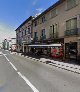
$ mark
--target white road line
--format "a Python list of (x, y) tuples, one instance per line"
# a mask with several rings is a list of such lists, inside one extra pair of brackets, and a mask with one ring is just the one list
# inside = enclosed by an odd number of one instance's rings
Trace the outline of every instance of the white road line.
[(9, 62), (11, 66), (12, 66), (15, 71), (17, 71), (17, 68), (10, 62)]
[(6, 57), (6, 55), (2, 53), (3, 55), (7, 60), (7, 61), (11, 61)]
[[(10, 62), (9, 62), (11, 66), (12, 66), (15, 71), (17, 71), (17, 68)], [(8, 60), (6, 61), (11, 61), (7, 58), (6, 54), (3, 54), (2, 52), (3, 56)]]
[[(26, 77), (19, 72), (17, 72), (20, 77), (25, 81), (27, 85), (31, 86), (30, 87), (33, 91), (34, 92), (39, 92), (31, 83)], [(9, 62), (12, 67), (13, 67), (16, 72), (17, 70), (17, 68), (10, 62)], [(3, 55), (7, 60), (7, 61), (11, 61), (6, 57), (6, 55), (2, 53)]]
[(34, 92), (39, 92), (30, 82), (26, 77), (19, 72), (17, 72), (22, 79), (30, 86), (33, 91)]

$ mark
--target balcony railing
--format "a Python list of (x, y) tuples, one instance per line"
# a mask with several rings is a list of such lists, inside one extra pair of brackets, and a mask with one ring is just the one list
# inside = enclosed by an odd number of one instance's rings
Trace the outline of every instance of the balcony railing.
[(42, 36), (42, 39), (45, 40), (46, 39), (46, 35)]
[(65, 36), (77, 35), (78, 35), (78, 29), (72, 29), (70, 30), (66, 30), (65, 32)]
[(50, 39), (57, 38), (58, 38), (58, 32), (57, 32), (53, 34), (50, 34)]
[(40, 40), (45, 40), (46, 39), (46, 35), (42, 36), (40, 36)]

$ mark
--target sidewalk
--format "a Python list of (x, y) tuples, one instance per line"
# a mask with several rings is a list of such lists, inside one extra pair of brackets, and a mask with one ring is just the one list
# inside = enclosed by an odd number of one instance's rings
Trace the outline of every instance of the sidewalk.
[(43, 57), (39, 56), (38, 56), (27, 54), (25, 54), (25, 55), (21, 53), (14, 53), (16, 54), (24, 57), (28, 59), (30, 59), (44, 63), (57, 67), (62, 69), (76, 73), (80, 74), (80, 66), (72, 61), (66, 61), (68, 60), (64, 61), (58, 59), (54, 59), (54, 60), (51, 58), (41, 56)]

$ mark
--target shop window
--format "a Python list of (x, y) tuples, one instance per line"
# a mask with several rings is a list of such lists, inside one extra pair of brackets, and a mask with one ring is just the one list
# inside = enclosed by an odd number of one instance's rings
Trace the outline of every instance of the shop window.
[(77, 42), (72, 42), (74, 43), (66, 43), (65, 46), (65, 57), (68, 59), (77, 59)]
[(55, 58), (63, 58), (63, 54), (64, 56), (63, 52), (63, 48), (61, 47), (53, 47), (55, 48), (51, 48), (51, 52), (52, 54), (51, 55)]

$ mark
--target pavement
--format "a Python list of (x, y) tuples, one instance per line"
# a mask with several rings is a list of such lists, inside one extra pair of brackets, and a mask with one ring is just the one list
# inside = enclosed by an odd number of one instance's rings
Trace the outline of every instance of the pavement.
[(32, 57), (22, 55), (18, 55), (18, 53), (11, 53), (8, 51), (0, 50), (1, 53), (2, 51), (2, 55), (0, 57), (0, 92), (80, 92), (80, 74), (69, 71), (65, 71), (64, 69), (54, 66), (48, 64), (50, 64), (50, 61), (48, 61), (46, 62), (45, 58), (40, 58), (38, 62), (38, 57), (37, 59)]
[[(65, 61), (67, 62), (59, 60), (54, 60), (46, 58), (42, 58), (41, 56), (37, 57), (39, 56), (29, 55), (25, 55), (21, 53), (12, 52), (14, 53), (11, 54), (14, 54), (25, 57), (26, 58), (38, 61), (44, 63), (49, 64), (49, 65), (57, 67), (62, 69), (76, 73), (80, 74), (80, 65), (78, 65), (78, 64), (71, 61), (71, 64), (70, 61)], [(68, 62), (69, 62), (69, 63), (68, 64)], [(73, 63), (73, 64), (72, 65), (72, 63)]]

